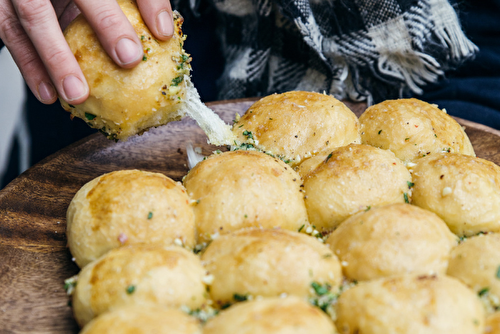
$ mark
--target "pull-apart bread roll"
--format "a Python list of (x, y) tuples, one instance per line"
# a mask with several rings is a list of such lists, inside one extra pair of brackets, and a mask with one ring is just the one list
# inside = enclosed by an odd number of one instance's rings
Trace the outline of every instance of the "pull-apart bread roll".
[(446, 333), (461, 334), (482, 334), (484, 326), (484, 311), (480, 301), (474, 293), (457, 280), (446, 276), (424, 276), (407, 275), (390, 278), (386, 278), (361, 283), (343, 293), (338, 300), (336, 326), (341, 334), (354, 334), (358, 333), (369, 334), (442, 334)]
[(368, 211), (359, 213), (347, 219), (329, 236), (327, 242), (334, 254), (338, 256), (341, 262), (344, 273), (348, 278), (359, 281), (405, 274), (444, 274), (447, 268), (450, 250), (457, 244), (457, 237), (450, 231), (445, 223), (436, 215), (430, 212), (411, 205), (398, 203), (386, 206), (372, 208)]
[(348, 217), (358, 212), (373, 206), (404, 202), (410, 200), (411, 175), (401, 161), (391, 152), (370, 146), (353, 144), (336, 149), (313, 171), (306, 175), (304, 182), (304, 187), (306, 194), (305, 200), (310, 223), (320, 230), (332, 230)]
[(261, 99), (252, 105), (247, 111), (233, 126), (233, 132), (241, 142), (247, 142), (254, 145), (260, 149), (289, 161), (292, 166), (296, 166), (302, 161), (318, 154), (326, 156), (332, 149), (352, 143), (360, 143), (359, 126), (358, 120), (354, 113), (341, 102), (331, 96), (314, 92), (292, 91), (287, 93), (270, 95)]
[(202, 333), (206, 334), (290, 334), (333, 334), (337, 333), (334, 325), (327, 315), (319, 309), (296, 297), (291, 296), (286, 298), (273, 298), (243, 302), (232, 306), (222, 312), (216, 317), (208, 321)]
[(106, 312), (120, 307), (132, 305), (158, 305), (177, 308), (184, 306), (194, 309), (201, 307), (206, 301), (207, 296), (205, 283), (206, 279), (206, 272), (197, 256), (190, 252), (178, 246), (169, 246), (165, 247), (148, 245), (133, 245), (112, 250), (104, 256), (84, 267), (78, 276), (77, 284), (73, 294), (73, 309), (75, 318), (80, 326), (83, 326), (95, 317)]
[(500, 334), (500, 312), (499, 312), (494, 313), (494, 314), (487, 316), (486, 321), (484, 334)]
[(87, 183), (78, 191), (70, 204), (67, 213), (67, 232), (68, 244), (77, 264), (82, 267), (101, 256), (111, 249), (124, 245), (139, 243), (145, 243), (165, 245), (171, 244), (176, 241), (192, 248), (195, 244), (195, 230), (194, 215), (189, 199), (183, 186), (162, 174), (132, 170), (124, 170), (105, 174)]
[(235, 302), (235, 298), (272, 297), (279, 296), (283, 294), (300, 296), (305, 299), (311, 296), (312, 284), (317, 284), (325, 287), (333, 292), (337, 292), (342, 280), (342, 276), (339, 261), (329, 248), (312, 237), (300, 233), (276, 229), (245, 229), (219, 237), (209, 245), (202, 256), (202, 263), (214, 279), (210, 287), (210, 294), (215, 303), (221, 306)]
[(90, 126), (98, 129), (112, 139), (124, 139), (152, 127), (156, 127), (181, 118), (184, 114), (180, 108), (186, 97), (185, 85), (181, 84), (186, 74), (190, 72), (189, 57), (183, 49), (184, 38), (181, 28), (183, 18), (174, 11), (174, 35), (169, 41), (156, 40), (143, 21), (135, 1), (125, 0), (117, 1), (134, 28), (141, 41), (144, 51), (143, 61), (133, 69), (124, 69), (115, 64), (104, 50), (86, 19), (81, 15), (71, 23), (65, 31), (65, 37), (83, 72), (90, 88), (90, 96), (83, 104), (73, 106), (60, 99), (62, 106), (74, 116), (81, 118)]
[(242, 150), (215, 154), (200, 162), (189, 172), (184, 180), (184, 184), (190, 197), (197, 202), (194, 208), (199, 241), (208, 241), (221, 234), (247, 227), (261, 227), (265, 228), (280, 227), (288, 230), (297, 231), (303, 224), (308, 224), (307, 215), (304, 202), (300, 176), (282, 161), (260, 152)]
[(179, 310), (164, 307), (157, 305), (153, 306), (135, 305), (120, 308), (103, 314), (93, 320), (84, 327), (80, 334), (132, 334), (202, 334), (202, 330), (198, 320)]
[(411, 99), (388, 100), (369, 107), (360, 117), (362, 143), (385, 149), (391, 150), (400, 159), (406, 163), (411, 162), (428, 155), (445, 151), (475, 156), (474, 150), (468, 137), (460, 125), (450, 116), (444, 110), (440, 110), (437, 106), (413, 98)]
[(452, 250), (450, 257), (450, 261), (447, 273), (449, 275), (455, 277), (467, 285), (481, 296), (489, 310), (500, 308), (500, 234), (488, 234), (486, 235), (481, 235), (468, 239)]
[(452, 232), (460, 236), (470, 236), (482, 232), (500, 232), (500, 167), (492, 162), (479, 158), (458, 154), (439, 153), (419, 160), (414, 168), (413, 179), (415, 184), (413, 190), (413, 204), (433, 212), (442, 218), (448, 225)]

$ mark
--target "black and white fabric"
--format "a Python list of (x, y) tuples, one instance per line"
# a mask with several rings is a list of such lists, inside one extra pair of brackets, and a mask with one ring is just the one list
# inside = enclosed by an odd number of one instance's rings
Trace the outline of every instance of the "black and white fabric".
[[(348, 97), (354, 100), (366, 100), (370, 103), (390, 98), (397, 98), (408, 92), (419, 94), (426, 83), (436, 82), (446, 71), (473, 57), (477, 48), (462, 32), (455, 10), (446, 0), (211, 0), (220, 15), (223, 50), (226, 62), (224, 72), (219, 83), (219, 99), (226, 99), (264, 95), (292, 90), (305, 90), (325, 92), (340, 98)], [(189, 0), (193, 10), (201, 0)]]

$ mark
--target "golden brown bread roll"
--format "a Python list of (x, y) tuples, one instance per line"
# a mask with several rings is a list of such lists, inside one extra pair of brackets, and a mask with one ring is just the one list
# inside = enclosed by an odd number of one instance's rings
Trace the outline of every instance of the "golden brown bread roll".
[(414, 161), (424, 156), (445, 151), (475, 156), (473, 148), (468, 137), (460, 125), (450, 116), (436, 106), (417, 99), (410, 99), (388, 100), (369, 107), (360, 117), (362, 143), (385, 149), (391, 150), (400, 159), (405, 162)]
[(450, 261), (447, 274), (460, 280), (481, 296), (489, 310), (500, 308), (500, 234), (491, 234), (481, 235), (469, 238), (453, 249), (450, 255)]
[(484, 326), (484, 310), (477, 296), (470, 290), (456, 279), (445, 276), (426, 276), (407, 275), (389, 278), (385, 278), (367, 282), (363, 282), (343, 293), (338, 300), (336, 325), (340, 333), (345, 334), (361, 333), (366, 334), (413, 334), (417, 333), (436, 334), (450, 333), (457, 334), (482, 334)]
[(185, 98), (184, 75), (189, 74), (190, 68), (189, 62), (190, 58), (183, 49), (184, 38), (181, 28), (183, 18), (174, 11), (174, 33), (172, 38), (167, 41), (156, 40), (143, 21), (135, 1), (125, 0), (117, 1), (134, 28), (142, 43), (144, 51), (143, 61), (132, 69), (124, 69), (115, 64), (102, 47), (95, 34), (83, 15), (76, 18), (65, 30), (65, 37), (81, 68), (90, 88), (90, 96), (84, 103), (72, 106), (60, 98), (62, 106), (74, 116), (81, 118), (90, 126), (98, 129), (111, 139), (124, 139), (152, 127), (156, 127), (181, 118), (184, 113), (179, 108)]
[(198, 203), (194, 207), (199, 241), (208, 241), (219, 234), (223, 234), (246, 227), (261, 227), (266, 228), (279, 227), (289, 230), (296, 231), (303, 225), (308, 223), (303, 196), (300, 176), (281, 160), (256, 151), (233, 151), (214, 155), (199, 163), (190, 171), (184, 180), (184, 184), (190, 197)]
[(189, 199), (183, 186), (162, 174), (133, 170), (124, 170), (105, 174), (85, 184), (76, 194), (71, 202), (67, 212), (67, 232), (68, 244), (77, 264), (82, 267), (103, 255), (111, 249), (127, 244), (146, 243), (166, 245), (171, 244), (175, 241), (192, 248), (195, 244), (195, 236), (194, 215)]
[(484, 333), (489, 334), (500, 334), (500, 312), (495, 312), (495, 313), (488, 316), (486, 318), (485, 330)]
[(83, 268), (79, 275), (72, 301), (74, 315), (79, 325), (83, 326), (95, 317), (106, 312), (120, 307), (132, 305), (158, 305), (176, 308), (184, 306), (194, 309), (201, 307), (206, 301), (207, 294), (205, 283), (206, 272), (197, 256), (178, 246), (141, 245), (137, 244), (112, 250), (102, 257)]
[(360, 212), (344, 221), (328, 238), (327, 243), (334, 254), (338, 256), (341, 262), (344, 274), (350, 279), (360, 281), (405, 274), (444, 274), (447, 268), (450, 250), (457, 244), (457, 238), (437, 215), (409, 204), (399, 203), (385, 206), (372, 208), (365, 212)]
[(233, 132), (242, 143), (248, 141), (263, 150), (290, 162), (294, 167), (302, 161), (323, 151), (330, 151), (337, 147), (344, 146), (351, 143), (360, 143), (359, 126), (357, 117), (343, 103), (331, 96), (314, 92), (292, 91), (281, 94), (275, 94), (267, 96), (254, 103), (247, 111), (233, 126)]
[(105, 313), (94, 319), (83, 328), (80, 334), (102, 334), (104, 333), (113, 334), (202, 334), (202, 329), (198, 320), (190, 316), (179, 310), (164, 307), (157, 305), (153, 306), (136, 305), (124, 307)]
[(413, 204), (433, 212), (442, 218), (448, 225), (451, 231), (460, 236), (470, 236), (482, 232), (500, 232), (500, 167), (490, 161), (460, 154), (439, 153), (418, 160), (413, 173), (413, 181), (415, 185), (413, 189)]
[(365, 145), (353, 144), (336, 149), (313, 171), (306, 175), (304, 182), (306, 197), (305, 201), (310, 223), (320, 230), (332, 230), (348, 217), (358, 212), (374, 206), (409, 201), (411, 197), (409, 186), (411, 175), (403, 164), (392, 152)]
[(202, 255), (202, 263), (214, 279), (210, 287), (210, 294), (215, 303), (222, 306), (237, 301), (234, 296), (245, 297), (254, 297), (258, 296), (269, 297), (279, 296), (284, 293), (301, 297), (305, 299), (311, 296), (311, 284), (315, 282), (323, 286), (329, 286), (332, 291), (336, 292), (341, 283), (342, 279), (340, 264), (337, 258), (328, 247), (311, 237), (304, 234), (278, 229), (244, 229), (219, 237), (210, 244)]
[(286, 298), (267, 298), (260, 300), (248, 301), (236, 304), (223, 311), (216, 317), (208, 321), (203, 332), (205, 334), (276, 334), (335, 334), (337, 332), (332, 322), (325, 313), (318, 308), (314, 307), (297, 297), (290, 296)]

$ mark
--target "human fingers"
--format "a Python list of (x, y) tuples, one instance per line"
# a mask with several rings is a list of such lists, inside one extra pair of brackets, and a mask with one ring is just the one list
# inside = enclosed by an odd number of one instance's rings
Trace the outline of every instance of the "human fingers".
[(26, 82), (30, 89), (39, 101), (46, 104), (50, 104), (56, 101), (57, 95), (56, 90), (53, 85), (50, 77), (34, 46), (23, 28), (18, 18), (13, 5), (10, 0), (0, 0), (0, 37), (3, 41), (10, 52)]
[(171, 5), (169, 0), (138, 0), (137, 3), (142, 16), (146, 24), (155, 37), (161, 40), (166, 40), (172, 37), (174, 29)]
[(115, 0), (76, 0), (75, 2), (95, 32), (103, 47), (111, 58), (120, 66), (126, 68), (131, 68), (138, 64), (143, 58), (143, 51), (141, 43), (135, 31), (118, 4)]
[(12, 3), (23, 28), (34, 46), (50, 77), (53, 84), (63, 99), (69, 103), (78, 104), (83, 102), (88, 97), (89, 91), (87, 83), (83, 74), (63, 35), (53, 8), (49, 0), (12, 0)]

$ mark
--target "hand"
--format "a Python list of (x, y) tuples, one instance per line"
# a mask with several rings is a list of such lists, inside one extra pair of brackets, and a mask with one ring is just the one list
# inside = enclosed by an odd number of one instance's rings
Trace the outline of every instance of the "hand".
[[(115, 0), (0, 0), (0, 37), (8, 48), (32, 92), (42, 103), (50, 104), (56, 101), (58, 93), (67, 102), (73, 104), (83, 103), (88, 97), (89, 89), (83, 74), (63, 35), (62, 31), (81, 11), (96, 33), (99, 40), (110, 57), (122, 68), (132, 68), (142, 61), (143, 53), (141, 43), (134, 30)], [(160, 40), (167, 40), (174, 34), (172, 12), (169, 0), (136, 0), (145, 22), (156, 38)]]

